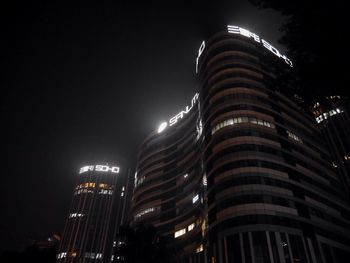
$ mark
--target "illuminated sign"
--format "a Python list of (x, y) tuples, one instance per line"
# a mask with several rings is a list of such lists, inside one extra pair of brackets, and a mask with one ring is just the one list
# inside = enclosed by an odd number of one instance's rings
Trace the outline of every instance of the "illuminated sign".
[(90, 166), (85, 166), (80, 168), (79, 174), (84, 173), (90, 171), (104, 172), (119, 173), (120, 168), (115, 166), (109, 167), (111, 166), (105, 165), (88, 165)]
[(278, 50), (266, 41), (263, 39), (262, 39), (257, 35), (253, 33), (246, 29), (237, 26), (233, 26), (229, 25), (227, 26), (228, 32), (228, 33), (237, 34), (250, 38), (252, 38), (258, 43), (260, 43), (267, 49), (271, 52), (278, 57), (282, 59), (291, 67), (293, 67), (293, 64), (291, 60), (286, 57), (286, 56), (281, 54)]
[(196, 73), (198, 73), (198, 64), (199, 58), (204, 50), (205, 46), (205, 41), (203, 41), (198, 51), (198, 54), (196, 60)]
[(191, 101), (191, 105), (190, 106), (186, 106), (185, 110), (183, 110), (174, 116), (170, 118), (170, 119), (167, 123), (166, 121), (161, 123), (158, 128), (158, 133), (160, 133), (165, 130), (167, 126), (172, 126), (178, 122), (178, 120), (183, 118), (186, 114), (190, 112), (190, 111), (193, 107), (197, 101), (199, 97), (199, 95), (197, 92), (192, 99)]

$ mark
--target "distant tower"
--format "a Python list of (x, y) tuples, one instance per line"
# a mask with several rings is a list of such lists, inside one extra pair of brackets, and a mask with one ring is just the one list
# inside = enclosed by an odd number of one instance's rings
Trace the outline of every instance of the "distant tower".
[(88, 165), (80, 168), (77, 183), (73, 194), (73, 198), (66, 223), (57, 257), (58, 262), (110, 262), (112, 253), (113, 239), (116, 230), (123, 221), (126, 220), (125, 209), (126, 208), (127, 184), (128, 173), (122, 167), (106, 164), (98, 164), (96, 165)]

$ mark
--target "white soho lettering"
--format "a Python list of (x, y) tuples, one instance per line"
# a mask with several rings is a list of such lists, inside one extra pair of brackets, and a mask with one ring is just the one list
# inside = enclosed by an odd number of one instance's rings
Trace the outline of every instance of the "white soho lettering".
[(293, 64), (291, 60), (284, 55), (283, 55), (274, 47), (266, 41), (264, 39), (260, 39), (260, 37), (246, 29), (236, 26), (235, 26), (227, 25), (228, 33), (239, 34), (246, 37), (251, 38), (253, 38), (256, 42), (260, 43), (267, 49), (275, 55), (280, 58), (284, 60), (286, 64), (287, 64), (291, 67), (293, 67)]
[(120, 169), (119, 167), (113, 166), (111, 167), (107, 165), (88, 165), (90, 166), (85, 166), (81, 168), (80, 169), (79, 174), (84, 173), (90, 171), (104, 172), (119, 173)]

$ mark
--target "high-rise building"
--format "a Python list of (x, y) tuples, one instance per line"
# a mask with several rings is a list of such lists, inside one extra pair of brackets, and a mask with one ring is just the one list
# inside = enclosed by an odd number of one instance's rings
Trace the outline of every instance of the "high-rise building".
[(326, 140), (330, 150), (332, 159), (332, 163), (340, 175), (344, 183), (346, 190), (350, 195), (350, 122), (350, 117), (349, 115), (345, 97), (337, 95), (329, 96), (317, 100), (312, 107), (312, 111), (323, 135)]
[(73, 197), (57, 257), (58, 262), (110, 262), (113, 254), (113, 249), (114, 237), (118, 227), (126, 220), (127, 214), (129, 179), (128, 172), (125, 168), (105, 163), (89, 165), (80, 168), (78, 175), (77, 183), (73, 193)]
[(144, 140), (139, 152), (132, 209), (133, 223), (152, 223), (166, 239), (177, 257), (178, 262), (200, 262), (289, 263), (296, 262), (315, 263), (346, 262), (350, 255), (350, 205), (341, 180), (333, 167), (328, 149), (313, 117), (299, 106), (292, 98), (292, 61), (261, 37), (248, 30), (235, 26), (228, 26), (225, 30), (217, 33), (201, 44), (196, 61), (196, 72), (198, 77), (199, 91), (188, 106), (162, 124)]
[(133, 203), (132, 212), (134, 225), (140, 222), (152, 224), (165, 239), (166, 243), (170, 244), (170, 250), (174, 252), (180, 260), (193, 254), (193, 250), (203, 250), (202, 235), (202, 226), (206, 221), (203, 206), (204, 190), (201, 154), (201, 126), (199, 112), (198, 94), (195, 94), (187, 107), (181, 112), (160, 125), (158, 130), (145, 139), (140, 148), (135, 178), (135, 187), (133, 195)]

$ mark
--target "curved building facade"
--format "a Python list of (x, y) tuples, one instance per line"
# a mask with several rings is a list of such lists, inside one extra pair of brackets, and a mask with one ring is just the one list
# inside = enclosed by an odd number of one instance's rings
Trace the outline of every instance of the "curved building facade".
[(292, 67), (292, 62), (266, 41), (250, 31), (234, 26), (228, 26), (226, 30), (215, 35), (206, 42), (200, 53), (198, 64), (203, 122), (205, 172), (208, 180), (207, 198), (208, 202), (208, 257), (213, 262), (345, 262), (344, 255), (349, 255), (349, 230), (350, 216), (349, 203), (341, 183), (330, 162), (329, 154), (313, 119), (293, 101), (287, 96), (292, 89), (288, 77), (288, 69)]
[(154, 225), (174, 249), (178, 262), (201, 262), (288, 263), (296, 262), (315, 263), (345, 262), (350, 255), (350, 206), (344, 187), (331, 162), (328, 149), (313, 117), (292, 99), (291, 61), (265, 40), (245, 29), (235, 26), (228, 26), (226, 30), (219, 32), (203, 42), (199, 49), (196, 63), (199, 91), (198, 100), (160, 126), (159, 130), (149, 135), (140, 147), (132, 209), (133, 223), (146, 222)]
[(125, 212), (126, 204), (125, 199), (127, 195), (127, 173), (117, 166), (113, 166), (106, 164), (99, 164), (97, 165), (90, 165), (80, 168), (76, 186), (73, 193), (73, 197), (57, 257), (58, 262), (111, 262), (113, 243), (116, 227), (120, 225), (126, 218)]
[(196, 258), (202, 255), (194, 253), (203, 249), (202, 236), (202, 226), (205, 222), (203, 206), (204, 190), (201, 156), (201, 125), (199, 121), (199, 111), (198, 94), (196, 94), (187, 107), (168, 121), (161, 124), (158, 130), (150, 134), (143, 142), (139, 149), (138, 162), (135, 177), (135, 186), (133, 195), (132, 210), (133, 224), (152, 224), (165, 239), (166, 243), (171, 245), (167, 248), (175, 254), (180, 261), (191, 257)]

